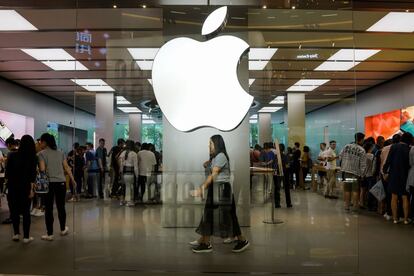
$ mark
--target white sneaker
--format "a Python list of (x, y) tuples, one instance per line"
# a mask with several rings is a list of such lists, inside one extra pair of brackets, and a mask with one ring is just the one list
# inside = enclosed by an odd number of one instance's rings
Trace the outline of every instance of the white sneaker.
[(27, 238), (23, 239), (23, 243), (27, 244), (33, 241), (35, 239), (32, 237)]
[(17, 234), (13, 236), (12, 239), (14, 241), (19, 241), (20, 239), (20, 238), (19, 234)]
[(413, 221), (409, 218), (406, 220), (404, 220), (404, 224), (407, 225), (411, 224), (412, 222)]
[(41, 240), (48, 241), (53, 241), (54, 240), (54, 236), (52, 235), (43, 235), (42, 237), (41, 235)]
[(386, 213), (385, 212), (384, 217), (387, 221), (390, 221), (392, 218), (392, 216), (391, 216)]
[(195, 240), (188, 243), (192, 246), (196, 246), (200, 245), (199, 241), (197, 240)]
[(222, 243), (226, 244), (230, 244), (238, 240), (235, 238), (228, 238), (222, 241), (224, 242)]
[(65, 226), (65, 230), (61, 231), (60, 235), (63, 236), (64, 236), (68, 235), (69, 231), (69, 227), (67, 226)]

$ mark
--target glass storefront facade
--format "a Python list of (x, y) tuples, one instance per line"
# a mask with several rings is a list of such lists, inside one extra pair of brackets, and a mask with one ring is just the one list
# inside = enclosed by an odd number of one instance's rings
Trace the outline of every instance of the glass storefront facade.
[[(68, 225), (73, 234), (63, 245), (68, 266), (77, 271), (182, 272), (223, 273), (342, 274), (359, 273), (360, 219), (358, 215), (344, 212), (342, 199), (325, 203), (318, 173), (320, 144), (336, 141), (336, 155), (346, 144), (353, 143), (355, 132), (374, 133), (379, 124), (387, 125), (387, 118), (368, 127), (366, 122), (371, 116), (395, 110), (411, 114), (409, 108), (414, 102), (408, 89), (383, 83), (409, 72), (414, 68), (412, 33), (367, 31), (392, 9), (405, 11), (403, 3), (394, 7), (372, 8), (369, 1), (227, 1), (91, 1), (67, 0), (60, 3), (30, 4), (5, 3), (1, 9), (15, 10), (34, 25), (38, 30), (0, 32), (1, 76), (56, 100), (65, 107), (48, 110), (33, 110), (35, 139), (43, 132), (49, 132), (57, 138), (59, 148), (68, 154), (73, 143), (91, 142), (97, 147), (100, 138), (105, 138), (108, 153), (119, 138), (153, 144), (162, 158), (159, 171), (147, 176), (145, 203), (130, 207), (119, 206), (117, 198), (109, 198), (114, 177), (109, 168), (104, 181), (105, 199), (89, 199), (67, 204)], [(254, 99), (254, 104), (238, 127), (231, 131), (221, 131), (208, 126), (187, 132), (178, 131), (167, 119), (154, 96), (151, 68), (157, 51), (167, 42), (180, 37), (188, 37), (200, 42), (206, 40), (201, 31), (205, 18), (223, 4), (228, 6), (227, 23), (219, 35), (231, 35), (242, 39), (250, 45), (250, 52), (241, 56), (237, 71), (240, 84)], [(191, 192), (204, 182), (206, 175), (203, 163), (209, 159), (208, 145), (210, 136), (216, 134), (223, 135), (230, 156), (231, 184), (242, 233), (250, 240), (250, 248), (239, 255), (231, 254), (231, 247), (224, 245), (221, 238), (213, 237), (214, 252), (207, 256), (194, 255), (188, 243), (198, 237), (194, 231), (203, 215), (205, 199), (191, 197)], [(292, 208), (288, 208), (283, 188), (280, 197), (281, 209), (274, 206), (273, 172), (251, 168), (265, 165), (251, 160), (254, 147), (268, 142), (284, 144), (286, 153), (299, 141), (302, 154), (304, 145), (310, 148), (310, 164), (304, 164), (310, 172), (301, 181), (292, 173), (291, 192)], [(61, 49), (72, 57), (36, 57), (27, 54), (21, 49), (50, 49)], [(334, 195), (343, 197), (343, 184), (354, 179), (343, 177), (338, 171)], [(219, 110), (213, 105), (210, 112), (226, 114), (226, 110)], [(400, 115), (401, 124), (408, 129), (407, 120)], [(179, 94), (171, 86), (171, 93)]]

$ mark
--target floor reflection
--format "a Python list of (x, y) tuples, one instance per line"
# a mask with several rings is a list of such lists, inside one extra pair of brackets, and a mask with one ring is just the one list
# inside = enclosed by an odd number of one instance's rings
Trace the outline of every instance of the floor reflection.
[[(343, 213), (341, 201), (328, 201), (310, 192), (295, 192), (293, 195), (294, 209), (276, 209), (276, 217), (284, 221), (281, 225), (265, 225), (262, 221), (270, 215), (269, 206), (258, 205), (251, 208), (251, 227), (243, 229), (252, 245), (248, 251), (238, 255), (231, 253), (231, 246), (222, 244), (222, 239), (214, 238), (214, 253), (205, 255), (196, 255), (189, 250), (188, 242), (197, 237), (193, 228), (160, 228), (161, 212), (168, 212), (168, 206), (140, 206), (133, 208), (125, 208), (110, 202), (99, 204), (92, 202), (82, 202), (74, 206), (74, 226), (76, 233), (74, 242), (76, 266), (80, 269), (129, 270), (144, 270), (222, 272), (278, 272), (276, 273), (356, 272), (358, 263), (357, 236), (358, 217)], [(182, 217), (183, 221), (201, 211), (202, 206), (183, 206)]]

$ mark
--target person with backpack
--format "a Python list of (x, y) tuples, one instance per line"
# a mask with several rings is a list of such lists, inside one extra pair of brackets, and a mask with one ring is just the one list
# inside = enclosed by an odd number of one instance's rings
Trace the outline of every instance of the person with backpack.
[(47, 241), (54, 241), (53, 230), (54, 217), (53, 210), (54, 202), (56, 202), (56, 206), (58, 213), (59, 222), (60, 224), (61, 236), (65, 236), (69, 234), (69, 229), (66, 225), (66, 212), (65, 208), (66, 192), (66, 181), (65, 172), (69, 177), (75, 187), (76, 185), (72, 172), (63, 153), (59, 150), (58, 150), (54, 136), (48, 133), (44, 133), (40, 138), (41, 146), (40, 144), (42, 150), (38, 153), (39, 165), (39, 171), (46, 174), (48, 178), (49, 186), (48, 192), (45, 195), (45, 220), (47, 231), (46, 235), (42, 235), (41, 239)]

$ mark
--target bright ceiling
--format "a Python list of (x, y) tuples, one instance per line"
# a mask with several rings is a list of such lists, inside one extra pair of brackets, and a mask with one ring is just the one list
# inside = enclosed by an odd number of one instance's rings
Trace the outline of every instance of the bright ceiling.
[[(141, 102), (154, 99), (150, 70), (154, 54), (166, 41), (179, 36), (186, 36), (201, 40), (201, 26), (208, 13), (217, 7), (203, 5), (205, 1), (179, 1), (196, 3), (201, 5), (168, 5), (177, 1), (168, 1), (86, 1), (60, 1), (59, 5), (50, 2), (40, 7), (29, 6), (30, 1), (19, 1), (21, 6), (15, 7), (13, 1), (2, 1), (3, 16), (0, 9), (0, 76), (88, 112), (95, 113), (95, 93), (115, 92), (117, 96), (122, 96), (131, 104), (126, 106), (142, 109)], [(311, 1), (290, 2), (288, 7), (284, 1), (241, 1), (255, 4), (230, 6), (228, 23), (225, 31), (244, 38), (259, 54), (243, 57), (249, 59), (253, 70), (249, 70), (250, 92), (260, 105), (255, 110), (270, 106), (281, 106), (281, 101), (272, 101), (278, 96), (284, 96), (289, 90), (293, 93), (306, 93), (306, 109), (310, 111), (339, 100), (344, 100), (360, 92), (414, 70), (414, 13), (409, 8), (414, 6), (410, 0), (392, 6), (384, 2), (366, 1), (335, 1), (318, 5)], [(90, 33), (91, 43), (77, 42), (77, 31)], [(16, 15), (22, 17), (14, 24), (1, 24), (1, 17), (8, 15), (9, 23)], [(404, 25), (409, 28), (404, 30), (392, 22), (393, 17), (404, 18)], [(92, 47), (89, 55), (87, 48), (81, 54), (76, 43)], [(392, 10), (401, 14), (389, 14)], [(381, 32), (385, 25), (389, 29)]]

